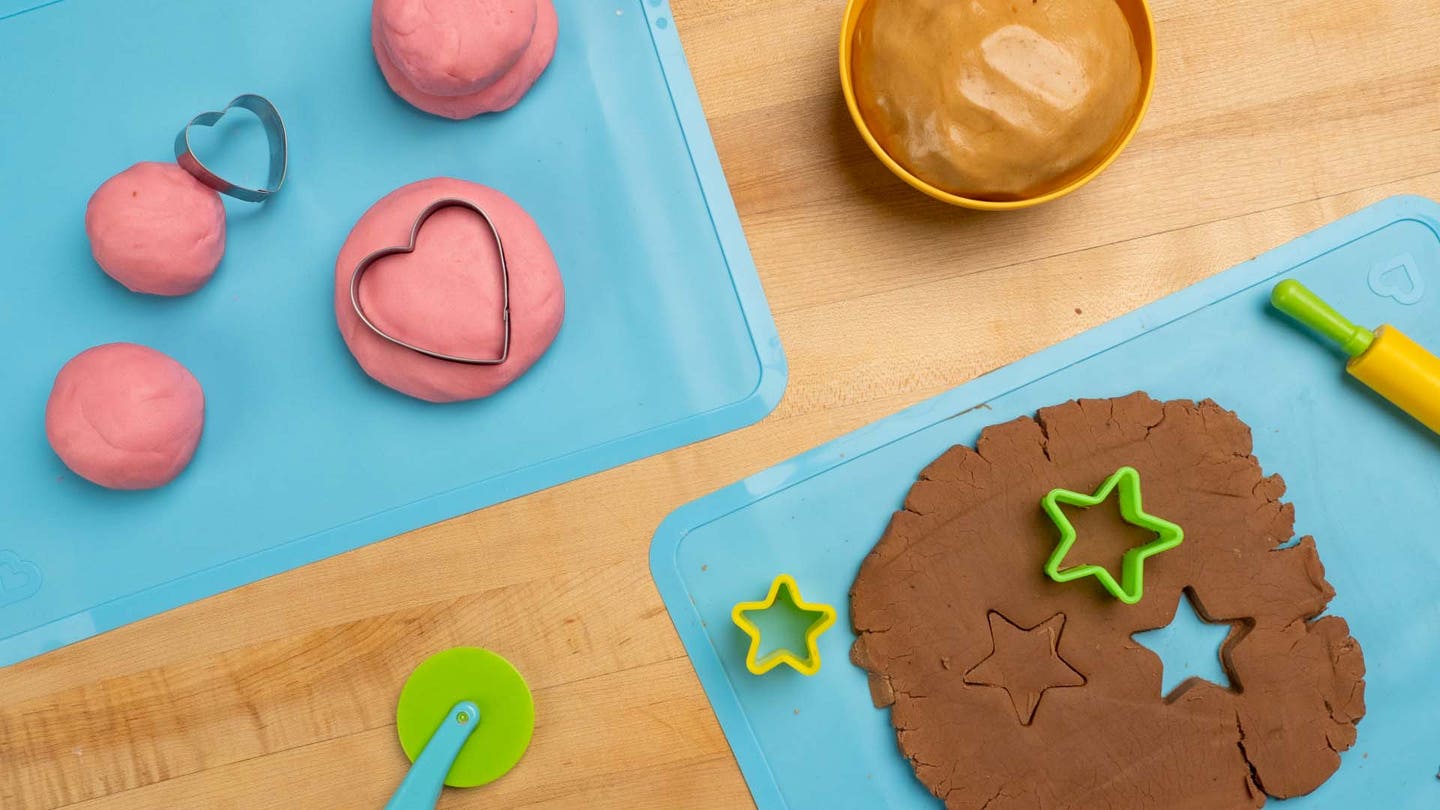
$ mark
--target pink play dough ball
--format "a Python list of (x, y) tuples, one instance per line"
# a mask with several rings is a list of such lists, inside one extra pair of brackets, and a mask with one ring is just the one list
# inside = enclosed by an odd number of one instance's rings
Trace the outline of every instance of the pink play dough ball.
[[(552, 60), (558, 36), (558, 20), (552, 0), (376, 0), (372, 12), (372, 44), (378, 65), (393, 92), (420, 110), (452, 119), (463, 119), (511, 108), (524, 96)], [(415, 11), (416, 6), (431, 8), (429, 15)]]
[[(374, 379), (398, 391), (430, 402), (452, 402), (486, 397), (502, 389), (527, 371), (551, 345), (564, 319), (564, 285), (554, 257), (536, 222), (515, 202), (495, 189), (453, 178), (433, 178), (405, 186), (380, 199), (357, 222), (339, 253), (335, 273), (335, 314), (343, 338), (362, 368)], [(368, 254), (385, 247), (407, 245), (416, 217), (431, 203), (446, 197), (472, 201), (488, 213), (503, 241), (509, 276), (511, 339), (508, 361), (498, 366), (469, 365), (428, 357), (385, 340), (366, 327), (354, 311), (349, 294), (350, 279), (358, 263)], [(429, 350), (465, 357), (498, 357), (503, 343), (502, 287), (495, 241), (485, 223), (471, 210), (453, 207), (435, 212), (420, 231), (415, 252), (379, 259), (363, 277), (359, 296), (368, 316), (385, 332)]]
[(220, 196), (174, 163), (144, 162), (134, 165), (104, 182), (90, 198), (84, 222), (94, 258), (104, 271), (133, 292), (177, 297), (196, 291), (211, 278), (225, 250), (225, 212)]
[(427, 94), (449, 96), (468, 94), (492, 84), (515, 65), (531, 41), (537, 20), (537, 0), (373, 0), (372, 25), (393, 64), (400, 65), (413, 85)]
[(46, 407), (46, 433), (51, 446), (66, 466), (82, 477), (100, 486), (124, 490), (150, 489), (169, 483), (189, 464), (203, 432), (205, 404), (201, 385), (184, 366), (161, 352), (137, 344), (115, 343), (90, 348), (71, 359), (58, 373)]

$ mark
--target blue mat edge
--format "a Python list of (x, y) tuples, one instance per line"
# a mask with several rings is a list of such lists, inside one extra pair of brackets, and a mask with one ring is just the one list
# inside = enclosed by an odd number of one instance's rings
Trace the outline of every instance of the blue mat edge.
[(678, 564), (679, 547), (690, 532), (832, 469), (847, 464), (947, 418), (953, 418), (1013, 390), (1241, 292), (1287, 274), (1297, 266), (1397, 222), (1415, 221), (1440, 236), (1440, 203), (1418, 195), (1400, 195), (1385, 199), (1134, 311), (879, 420), (684, 505), (672, 512), (657, 529), (650, 548), (651, 575), (759, 810), (789, 808), (734, 692), (725, 687), (724, 669), (689, 598)]
[[(575, 453), (432, 496), (176, 579), (72, 614), (0, 641), (0, 669), (193, 602), (426, 526), (754, 424), (778, 407), (788, 381), (788, 364), (712, 138), (675, 25), (657, 26), (657, 20), (670, 18), (669, 2), (642, 2), (664, 77), (731, 280), (757, 355), (759, 377), (753, 391), (733, 403)], [(41, 9), (64, 0), (52, 0), (0, 15), (0, 20)]]

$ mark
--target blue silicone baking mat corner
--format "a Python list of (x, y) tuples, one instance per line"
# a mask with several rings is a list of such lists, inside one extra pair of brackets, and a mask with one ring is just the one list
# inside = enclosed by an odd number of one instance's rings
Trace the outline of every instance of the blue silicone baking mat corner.
[[(374, 63), (368, 35), (369, 3), (355, 0), (250, 0), (240, 3), (181, 0), (0, 0), (0, 338), (6, 353), (0, 391), (0, 666), (198, 598), (443, 519), (752, 423), (774, 408), (786, 380), (784, 358), (666, 6), (659, 0), (557, 0), (561, 29), (555, 60), (528, 96), (512, 111), (457, 123), (419, 113), (391, 95)], [(370, 381), (351, 359), (335, 328), (331, 297), (334, 259), (352, 224), (372, 202), (402, 184), (442, 174), (475, 180), (505, 191), (534, 215), (557, 256), (568, 294), (565, 324), (549, 353), (516, 384), (488, 400), (439, 407), (410, 399)], [(290, 133), (290, 175), (283, 192), (262, 207), (230, 202), (227, 255), (209, 286), (183, 299), (131, 295), (99, 272), (89, 255), (83, 224), (86, 201), (98, 184), (137, 160), (169, 160), (172, 140), (183, 122), (244, 92), (264, 93), (282, 110)], [(192, 466), (168, 488), (142, 493), (107, 492), (71, 475), (47, 448), (42, 417), (51, 381), (65, 360), (91, 345), (122, 340), (151, 345), (187, 364), (206, 388), (206, 433)]]
[[(1160, 399), (1214, 399), (1252, 426), (1255, 454), (1265, 469), (1286, 479), (1299, 535), (1313, 534), (1337, 596), (1330, 610), (1346, 618), (1367, 659), (1367, 713), (1338, 772), (1314, 794), (1273, 804), (1303, 808), (1378, 808), (1416, 810), (1440, 806), (1440, 680), (1440, 439), (1344, 375), (1340, 356), (1268, 308), (1269, 289), (1282, 277), (1297, 277), (1363, 324), (1391, 323), (1430, 347), (1440, 347), (1440, 207), (1427, 199), (1395, 197), (1200, 284), (680, 508), (659, 528), (652, 547), (651, 571), (754, 797), (761, 808), (936, 808), (940, 804), (918, 783), (898, 747), (887, 711), (873, 709), (864, 672), (849, 662), (848, 594), (855, 574), (922, 468), (953, 444), (973, 444), (982, 429), (1073, 398), (1119, 396), (1141, 389)], [(780, 571), (794, 575), (806, 600), (835, 604), (843, 617), (819, 642), (824, 667), (809, 679), (784, 668), (757, 678), (745, 670), (746, 637), (729, 620), (734, 603), (760, 598)], [(1201, 650), (1200, 624), (1176, 622), (1170, 648)]]

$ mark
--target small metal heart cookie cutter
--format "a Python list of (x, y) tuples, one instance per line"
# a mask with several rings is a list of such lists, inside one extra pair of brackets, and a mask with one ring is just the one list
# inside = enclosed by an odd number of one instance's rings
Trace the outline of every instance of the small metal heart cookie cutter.
[[(188, 172), (207, 186), (222, 194), (247, 202), (263, 202), (278, 191), (284, 183), (288, 161), (287, 137), (283, 121), (276, 107), (265, 97), (254, 94), (241, 94), (220, 110), (204, 112), (194, 117), (176, 136), (174, 147), (177, 163)], [(191, 148), (190, 133), (194, 126), (212, 127), (230, 110), (237, 107), (248, 110), (257, 116), (266, 132), (269, 148), (269, 167), (266, 187), (257, 189), (239, 186), (221, 177), (204, 165)]]
[[(349, 290), (352, 307), (362, 323), (378, 336), (391, 343), (429, 357), (462, 364), (482, 366), (496, 366), (507, 362), (511, 340), (510, 297), (508, 270), (504, 247), (497, 227), (486, 211), (479, 205), (469, 200), (458, 198), (442, 198), (430, 204), (415, 218), (407, 245), (381, 248), (365, 256), (356, 266), (350, 279)], [(475, 213), (485, 222), (493, 236), (497, 250), (502, 288), (502, 305), (503, 341), (500, 353), (497, 357), (479, 358), (454, 355), (428, 349), (403, 340), (384, 331), (368, 317), (360, 300), (359, 289), (364, 274), (379, 260), (395, 255), (414, 253), (419, 233), (429, 218), (441, 210), (455, 207), (467, 209)]]

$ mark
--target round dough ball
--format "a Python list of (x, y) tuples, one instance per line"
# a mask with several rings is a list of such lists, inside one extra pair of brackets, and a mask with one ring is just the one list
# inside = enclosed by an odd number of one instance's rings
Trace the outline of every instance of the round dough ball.
[(125, 490), (151, 489), (169, 483), (189, 464), (203, 432), (205, 403), (201, 385), (184, 366), (161, 352), (137, 344), (115, 343), (90, 348), (71, 359), (58, 373), (46, 407), (46, 433), (50, 444), (65, 465), (80, 476), (103, 487)]
[(444, 117), (463, 120), (483, 113), (503, 111), (517, 104), (551, 62), (558, 37), (558, 16), (550, 0), (378, 0), (372, 8), (372, 44), (377, 63), (391, 89), (415, 108)]
[(375, 0), (372, 6), (372, 30), (394, 65), (398, 65), (414, 87), (428, 94), (444, 96), (468, 95), (495, 82), (517, 63), (533, 37), (537, 16), (537, 0)]
[[(433, 402), (452, 402), (486, 397), (505, 387), (527, 371), (551, 345), (564, 319), (564, 287), (555, 259), (537, 224), (518, 204), (497, 190), (455, 178), (434, 178), (407, 185), (382, 198), (359, 219), (339, 253), (335, 271), (335, 316), (345, 342), (366, 373), (383, 384), (414, 397)], [(407, 245), (416, 217), (431, 203), (443, 198), (460, 198), (476, 203), (490, 216), (503, 241), (509, 277), (511, 340), (507, 362), (493, 366), (470, 365), (428, 357), (385, 340), (365, 326), (352, 307), (349, 290), (351, 276), (361, 259), (380, 248)], [(388, 334), (434, 351), (469, 357), (499, 356), (503, 342), (502, 286), (495, 240), (475, 212), (459, 207), (439, 210), (421, 228), (414, 253), (389, 256), (374, 263), (363, 277), (359, 296), (368, 316)]]
[(947, 192), (972, 199), (1002, 201), (1030, 198), (1061, 188), (1103, 161), (1128, 129), (1141, 100), (1141, 65), (1131, 29), (1115, 0), (1043, 0), (1015, 3), (1010, 0), (870, 0), (857, 22), (852, 60), (855, 93), (862, 117), (884, 151), (914, 175)]
[(140, 162), (104, 182), (92, 196), (87, 207), (85, 225), (94, 258), (105, 272), (133, 292), (177, 297), (196, 291), (210, 279), (224, 254), (226, 233), (225, 210), (219, 195), (174, 163)]

